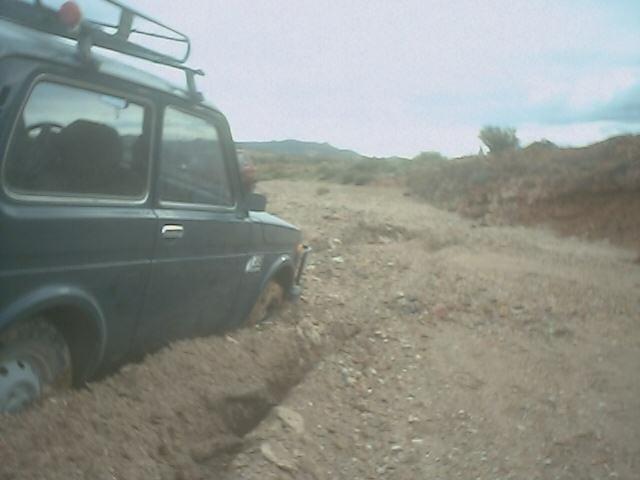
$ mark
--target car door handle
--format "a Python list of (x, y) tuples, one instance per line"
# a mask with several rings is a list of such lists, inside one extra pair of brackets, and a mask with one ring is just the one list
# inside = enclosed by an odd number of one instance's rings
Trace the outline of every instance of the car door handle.
[(175, 239), (182, 238), (184, 233), (184, 227), (181, 225), (171, 224), (167, 224), (163, 226), (161, 231), (163, 238), (168, 239)]

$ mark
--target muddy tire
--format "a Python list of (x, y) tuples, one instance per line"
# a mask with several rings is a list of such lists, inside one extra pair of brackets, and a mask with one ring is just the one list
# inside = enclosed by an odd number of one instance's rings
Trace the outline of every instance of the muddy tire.
[(50, 395), (57, 390), (69, 388), (72, 382), (72, 373), (69, 349), (63, 337), (53, 325), (40, 319), (20, 323), (0, 336), (0, 413), (16, 412), (23, 409), (36, 400)]
[(255, 325), (268, 319), (272, 313), (281, 307), (284, 302), (284, 289), (276, 280), (270, 280), (262, 291), (258, 299), (252, 309), (247, 319), (247, 325)]

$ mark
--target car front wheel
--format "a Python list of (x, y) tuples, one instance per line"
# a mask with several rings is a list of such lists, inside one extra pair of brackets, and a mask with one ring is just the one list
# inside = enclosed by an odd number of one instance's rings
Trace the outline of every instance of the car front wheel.
[(63, 337), (54, 326), (43, 320), (38, 319), (18, 324), (0, 336), (0, 413), (18, 412), (36, 400), (46, 396), (57, 390), (70, 387), (72, 378), (70, 354), (69, 349)]
[(284, 301), (284, 288), (274, 279), (270, 280), (262, 291), (251, 312), (248, 317), (247, 322), (248, 325), (255, 325), (265, 320), (276, 310), (281, 307)]

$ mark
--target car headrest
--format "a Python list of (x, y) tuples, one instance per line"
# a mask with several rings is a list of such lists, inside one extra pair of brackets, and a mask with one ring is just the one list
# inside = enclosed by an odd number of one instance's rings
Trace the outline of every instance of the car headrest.
[(58, 146), (60, 167), (64, 174), (72, 177), (74, 186), (82, 191), (100, 192), (105, 190), (99, 187), (113, 181), (123, 158), (123, 144), (118, 132), (113, 128), (107, 125), (87, 120), (76, 120), (61, 130), (56, 137), (56, 142)]

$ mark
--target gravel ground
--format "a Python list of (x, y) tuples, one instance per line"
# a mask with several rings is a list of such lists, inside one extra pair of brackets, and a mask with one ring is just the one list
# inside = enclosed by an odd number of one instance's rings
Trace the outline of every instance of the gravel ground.
[(270, 198), (270, 209), (302, 227), (315, 250), (307, 272), (303, 299), (280, 314), (277, 321), (211, 338), (180, 342), (88, 388), (53, 398), (19, 416), (0, 418), (0, 479), (6, 479), (329, 479), (418, 478), (509, 479), (635, 479), (640, 469), (640, 271), (633, 251), (556, 236), (540, 229), (483, 226), (420, 203), (395, 188), (339, 186), (319, 183), (272, 181), (260, 185)]

